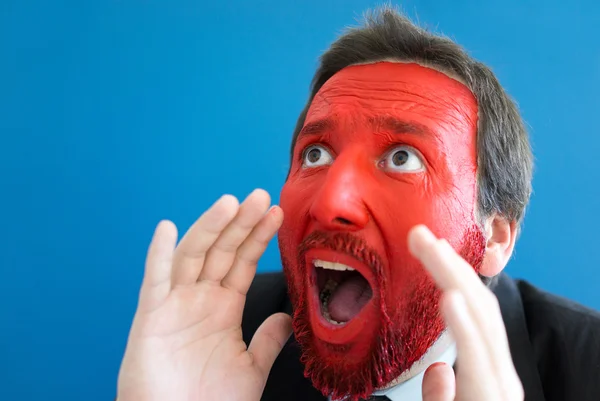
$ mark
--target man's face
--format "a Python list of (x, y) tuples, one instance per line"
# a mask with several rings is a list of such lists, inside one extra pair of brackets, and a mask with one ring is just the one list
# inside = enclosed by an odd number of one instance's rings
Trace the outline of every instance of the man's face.
[(445, 238), (477, 269), (483, 256), (485, 242), (475, 220), (476, 192), (476, 146), (477, 102), (467, 87), (438, 71), (414, 64), (382, 62), (348, 67), (334, 75), (315, 96), (295, 145), (290, 173), (282, 191), (280, 201), (285, 217), (279, 236), (280, 250), (294, 308), (294, 328), (296, 337), (302, 346), (306, 371), (315, 386), (326, 394), (368, 396), (374, 388), (384, 386), (420, 359), (445, 329), (438, 310), (439, 292), (426, 272), (408, 251), (407, 233), (416, 224), (425, 224), (438, 236)]

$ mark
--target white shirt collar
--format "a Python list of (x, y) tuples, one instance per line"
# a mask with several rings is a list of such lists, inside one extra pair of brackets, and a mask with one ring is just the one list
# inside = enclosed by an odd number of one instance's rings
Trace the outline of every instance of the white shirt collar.
[[(421, 372), (409, 379), (387, 389), (375, 391), (372, 395), (375, 396), (380, 396), (385, 395), (392, 401), (422, 401), (422, 383), (427, 366), (428, 367), (435, 363), (440, 362), (446, 363), (450, 366), (454, 366), (457, 358), (457, 352), (455, 343), (451, 343), (445, 351), (436, 359), (427, 364)], [(329, 399), (331, 401), (330, 396)]]
[[(388, 389), (376, 391), (372, 395), (385, 395), (392, 401), (422, 401), (422, 383), (425, 372), (425, 370), (408, 380)], [(456, 345), (452, 343), (445, 352), (431, 364), (439, 362), (443, 362), (451, 366), (455, 364), (457, 356)]]

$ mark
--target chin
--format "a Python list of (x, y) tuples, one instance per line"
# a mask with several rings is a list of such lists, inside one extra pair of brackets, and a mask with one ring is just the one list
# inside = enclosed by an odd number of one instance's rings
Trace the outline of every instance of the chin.
[(338, 233), (331, 235), (312, 233), (300, 246), (296, 262), (292, 264), (284, 258), (284, 267), (294, 308), (293, 325), (295, 336), (302, 349), (301, 360), (305, 367), (305, 375), (312, 380), (313, 385), (325, 395), (335, 399), (347, 397), (351, 399), (368, 398), (376, 389), (384, 387), (398, 377), (422, 357), (444, 330), (443, 320), (439, 316), (439, 304), (440, 294), (431, 280), (424, 274), (422, 280), (415, 280), (402, 303), (386, 297), (390, 293), (387, 287), (381, 258), (371, 250), (359, 239), (347, 233)]

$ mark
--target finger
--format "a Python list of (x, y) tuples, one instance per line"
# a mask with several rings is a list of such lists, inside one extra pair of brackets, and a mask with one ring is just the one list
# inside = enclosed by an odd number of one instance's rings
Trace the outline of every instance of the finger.
[(158, 223), (156, 228), (147, 253), (144, 276), (140, 292), (139, 303), (139, 308), (145, 311), (151, 311), (161, 304), (170, 292), (170, 283), (173, 253), (177, 239), (177, 227), (170, 221), (165, 220)]
[(266, 319), (257, 330), (249, 346), (248, 350), (253, 356), (256, 367), (262, 374), (265, 381), (276, 358), (291, 335), (292, 330), (291, 317), (283, 313), (277, 313)]
[(237, 199), (230, 195), (224, 195), (207, 210), (190, 228), (182, 239), (174, 254), (174, 265), (172, 281), (172, 286), (179, 285), (187, 285), (196, 283), (203, 266), (207, 252), (225, 228), (237, 213), (239, 206)]
[(273, 206), (264, 216), (248, 237), (240, 247), (238, 251), (232, 267), (221, 283), (222, 286), (236, 291), (243, 295), (246, 294), (256, 273), (257, 264), (267, 247), (269, 242), (273, 238), (283, 222), (283, 212), (280, 207)]
[(455, 378), (453, 368), (442, 362), (431, 365), (425, 372), (422, 387), (422, 391), (423, 401), (450, 401), (454, 400), (455, 394)]
[(455, 289), (461, 292), (473, 314), (477, 323), (486, 333), (485, 338), (491, 348), (495, 347), (499, 342), (503, 341), (502, 335), (504, 328), (495, 296), (483, 284), (472, 267), (461, 257), (457, 254), (447, 241), (438, 239), (424, 226), (416, 226), (409, 234), (409, 247), (412, 253), (422, 262), (424, 266), (431, 274), (437, 285), (444, 291)]
[(415, 226), (409, 233), (408, 238), (409, 249), (413, 255), (420, 260), (442, 290), (455, 289), (470, 293), (483, 287), (479, 278), (472, 267), (458, 255), (450, 245), (444, 240), (437, 239), (431, 231), (424, 225)]
[[(506, 355), (510, 354), (505, 330), (497, 300), (488, 288), (484, 286), (472, 267), (454, 251), (447, 241), (438, 239), (424, 226), (418, 226), (409, 233), (409, 246), (414, 255), (419, 258), (442, 290), (458, 290), (466, 301), (474, 322), (478, 325), (489, 352), (498, 356), (491, 359), (502, 364), (502, 368), (506, 367)], [(513, 361), (508, 361), (511, 365)]]
[(456, 342), (458, 354), (457, 360), (458, 366), (457, 392), (461, 394), (462, 389), (469, 394), (468, 400), (493, 400), (498, 399), (499, 391), (496, 375), (486, 343), (478, 326), (474, 321), (464, 298), (459, 291), (453, 290), (444, 294), (442, 301), (442, 312), (450, 330)]
[(206, 258), (199, 280), (207, 280), (219, 283), (231, 268), (239, 247), (263, 217), (269, 206), (270, 202), (270, 196), (265, 190), (257, 189), (250, 194), (240, 207), (236, 216), (220, 235), (208, 252)]

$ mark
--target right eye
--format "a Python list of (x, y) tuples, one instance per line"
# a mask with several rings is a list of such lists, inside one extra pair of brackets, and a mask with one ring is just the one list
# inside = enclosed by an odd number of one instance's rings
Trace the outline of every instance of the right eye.
[(305, 149), (303, 153), (303, 167), (316, 167), (326, 165), (332, 162), (333, 158), (326, 148), (322, 146), (318, 145), (314, 145)]

